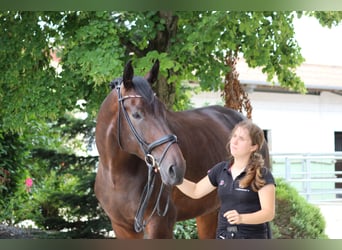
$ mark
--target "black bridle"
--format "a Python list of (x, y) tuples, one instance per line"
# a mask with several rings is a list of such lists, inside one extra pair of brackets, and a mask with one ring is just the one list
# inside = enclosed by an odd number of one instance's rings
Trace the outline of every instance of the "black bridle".
[[(141, 148), (144, 153), (145, 158), (145, 162), (148, 168), (148, 179), (141, 196), (138, 209), (135, 218), (134, 228), (136, 232), (140, 232), (144, 229), (148, 222), (152, 217), (156, 210), (157, 210), (159, 216), (165, 216), (168, 210), (169, 202), (169, 193), (168, 195), (166, 204), (163, 212), (161, 213), (160, 207), (159, 205), (162, 192), (164, 188), (164, 184), (162, 182), (160, 189), (156, 202), (151, 214), (147, 220), (143, 220), (144, 213), (153, 191), (155, 180), (155, 167), (160, 168), (159, 167), (167, 152), (170, 147), (173, 143), (177, 143), (177, 139), (176, 135), (172, 134), (166, 135), (159, 139), (151, 143), (147, 143), (143, 138), (137, 131), (134, 126), (130, 118), (124, 105), (124, 100), (131, 98), (143, 98), (139, 95), (130, 95), (122, 96), (121, 92), (121, 88), (122, 79), (119, 81), (110, 83), (115, 85), (111, 87), (113, 88), (115, 87), (117, 91), (119, 105), (127, 123), (132, 133), (138, 142)], [(152, 151), (159, 146), (164, 144), (168, 143), (163, 152), (159, 162), (157, 162), (152, 154)], [(118, 143), (122, 150), (123, 149), (120, 137), (121, 124), (120, 111), (119, 109), (118, 114), (117, 129), (118, 127), (117, 135)]]

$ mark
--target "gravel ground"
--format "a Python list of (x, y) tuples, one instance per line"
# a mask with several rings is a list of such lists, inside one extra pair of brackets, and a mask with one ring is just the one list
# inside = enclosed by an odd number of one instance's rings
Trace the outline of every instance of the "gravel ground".
[[(336, 202), (334, 203), (323, 203), (318, 205), (326, 221), (326, 233), (330, 239), (342, 239), (342, 230), (340, 229), (342, 224), (342, 202)], [(38, 229), (22, 228), (0, 224), (0, 239), (28, 239), (49, 238), (47, 233)]]
[(0, 239), (35, 239), (40, 238), (46, 234), (42, 231), (36, 229), (32, 229), (22, 228), (0, 224)]

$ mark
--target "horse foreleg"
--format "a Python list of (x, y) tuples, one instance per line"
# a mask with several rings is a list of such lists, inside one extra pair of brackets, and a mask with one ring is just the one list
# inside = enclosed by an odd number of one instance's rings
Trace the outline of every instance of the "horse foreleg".
[(114, 232), (116, 238), (119, 239), (143, 239), (144, 235), (143, 233), (137, 233), (133, 230), (133, 226), (132, 229), (128, 229), (127, 227), (115, 224), (115, 226), (112, 222), (112, 225)]
[(216, 211), (197, 217), (196, 218), (196, 219), (198, 234), (199, 239), (215, 239), (217, 226), (217, 221), (218, 211)]
[(149, 222), (146, 226), (145, 231), (145, 238), (152, 239), (170, 239), (174, 238), (173, 233), (173, 229), (175, 222), (175, 218), (168, 216), (171, 214), (169, 214), (165, 216), (155, 216)]

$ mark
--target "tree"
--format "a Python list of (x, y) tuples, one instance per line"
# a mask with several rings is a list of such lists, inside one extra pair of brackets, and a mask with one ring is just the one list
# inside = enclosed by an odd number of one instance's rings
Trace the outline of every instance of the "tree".
[[(74, 28), (68, 38), (63, 36), (63, 55), (62, 62), (66, 65), (65, 69), (79, 69), (87, 75), (81, 76), (90, 84), (97, 86), (109, 81), (113, 75), (120, 75), (121, 67), (129, 58), (133, 58), (137, 68), (142, 70), (140, 74), (144, 73), (154, 59), (158, 58), (162, 63), (162, 73), (155, 90), (158, 96), (171, 108), (171, 104), (177, 103), (181, 88), (179, 84), (182, 80), (198, 80), (204, 90), (223, 89), (222, 77), (231, 69), (225, 64), (227, 55), (234, 53), (242, 53), (249, 65), (253, 67), (262, 66), (264, 72), (268, 74), (270, 80), (277, 76), (281, 84), (300, 91), (304, 91), (304, 84), (293, 71), (303, 61), (297, 44), (294, 38), (292, 21), (296, 13), (290, 12), (171, 12), (158, 11), (156, 12), (104, 12), (70, 13), (65, 20), (64, 29), (66, 34), (66, 29)], [(63, 79), (66, 75), (71, 73), (64, 71)]]
[[(80, 99), (86, 100), (85, 111), (94, 118), (101, 102), (108, 90), (105, 86), (115, 77), (121, 75), (123, 66), (129, 59), (133, 59), (138, 74), (144, 74), (157, 57), (161, 62), (161, 73), (159, 81), (154, 88), (157, 94), (171, 109), (186, 109), (183, 80), (198, 81), (204, 90), (212, 90), (223, 89), (223, 79), (230, 69), (226, 62), (227, 56), (244, 57), (250, 67), (260, 66), (272, 81), (277, 78), (281, 85), (302, 92), (306, 91), (303, 83), (293, 70), (303, 61), (299, 47), (294, 37), (292, 20), (297, 15), (312, 15), (319, 19), (321, 23), (328, 26), (340, 24), (342, 12), (263, 12), (211, 11), (197, 12), (147, 11), (145, 12), (1, 12), (0, 17), (0, 26), (2, 34), (0, 41), (1, 70), (0, 85), (1, 124), (5, 129), (20, 130), (30, 126), (31, 121), (50, 119), (54, 120), (68, 110), (72, 110)], [(62, 73), (56, 74), (55, 70), (50, 64), (50, 49), (56, 49), (61, 59)]]

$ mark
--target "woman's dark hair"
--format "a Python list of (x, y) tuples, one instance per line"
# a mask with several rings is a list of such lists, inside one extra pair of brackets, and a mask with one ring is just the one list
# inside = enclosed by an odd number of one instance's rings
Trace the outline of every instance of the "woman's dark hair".
[[(256, 192), (265, 185), (265, 181), (263, 176), (268, 169), (264, 165), (264, 161), (263, 157), (260, 152), (261, 147), (264, 143), (264, 134), (261, 128), (252, 122), (252, 121), (248, 119), (240, 122), (235, 126), (231, 134), (231, 136), (234, 134), (237, 128), (243, 128), (247, 130), (251, 139), (252, 145), (258, 145), (257, 150), (251, 154), (248, 165), (246, 168), (246, 174), (240, 181), (240, 187), (245, 188), (251, 186), (252, 190)], [(230, 145), (231, 137), (230, 137), (226, 146), (226, 150), (234, 162), (234, 159), (230, 151)]]

